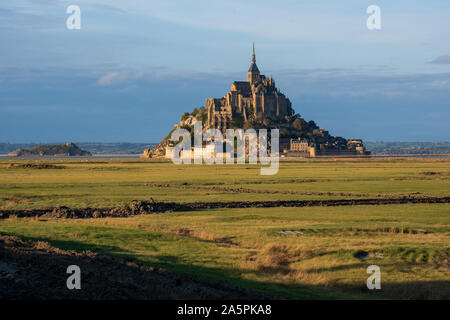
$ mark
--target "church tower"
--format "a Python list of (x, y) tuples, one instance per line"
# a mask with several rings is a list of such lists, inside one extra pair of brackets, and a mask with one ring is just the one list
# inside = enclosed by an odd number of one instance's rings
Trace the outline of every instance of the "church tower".
[(247, 78), (249, 83), (250, 82), (252, 84), (260, 80), (260, 72), (256, 64), (255, 47), (253, 43), (253, 51), (252, 58), (252, 62), (248, 71)]

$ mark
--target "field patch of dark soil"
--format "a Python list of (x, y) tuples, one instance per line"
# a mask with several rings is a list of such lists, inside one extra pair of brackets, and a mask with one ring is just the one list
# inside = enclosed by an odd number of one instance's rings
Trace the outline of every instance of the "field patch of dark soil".
[(87, 170), (104, 171), (127, 171), (136, 170), (133, 168), (124, 167), (110, 166), (111, 167), (106, 166), (101, 166), (97, 167), (92, 167)]
[(91, 218), (114, 217), (125, 217), (143, 214), (148, 214), (165, 212), (170, 211), (181, 211), (186, 208), (182, 205), (174, 203), (156, 202), (152, 199), (146, 200), (133, 201), (127, 205), (110, 208), (71, 208), (63, 206), (59, 207), (41, 209), (7, 210), (0, 210), (0, 218), (16, 217), (21, 218), (32, 217), (55, 218), (71, 218), (75, 219), (80, 218)]
[(449, 176), (450, 174), (450, 173), (446, 172), (430, 171), (426, 171), (421, 173), (424, 175), (435, 176)]
[[(46, 242), (36, 241), (24, 241), (17, 237), (0, 235), (0, 299), (20, 300), (25, 299), (53, 300), (68, 299), (100, 299), (104, 300), (115, 299), (223, 299), (269, 299), (269, 296), (232, 285), (226, 282), (210, 281), (198, 279), (194, 276), (179, 274), (170, 271), (139, 265), (129, 260), (112, 258), (107, 256), (102, 256), (90, 251), (79, 252), (55, 248)], [(71, 275), (66, 273), (69, 265), (78, 265), (81, 270), (81, 289), (68, 290), (66, 284), (67, 278)]]
[(375, 258), (381, 259), (385, 257), (383, 253), (371, 252), (370, 253), (363, 250), (359, 250), (355, 252), (353, 256), (358, 259)]
[(37, 163), (37, 164), (30, 163), (20, 164), (19, 164), (12, 163), (8, 164), (7, 168), (12, 169), (63, 169), (66, 167), (59, 165), (48, 164), (40, 163), (42, 164)]
[(360, 228), (351, 228), (350, 231), (368, 233), (385, 233), (404, 234), (427, 234), (430, 232), (424, 229), (416, 229), (400, 227), (385, 227), (383, 228), (366, 229)]

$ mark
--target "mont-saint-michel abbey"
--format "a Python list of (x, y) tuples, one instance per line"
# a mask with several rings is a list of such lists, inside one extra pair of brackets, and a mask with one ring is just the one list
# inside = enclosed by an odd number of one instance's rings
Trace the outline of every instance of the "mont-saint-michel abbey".
[[(280, 129), (280, 152), (282, 156), (299, 157), (333, 156), (338, 155), (346, 156), (368, 155), (361, 139), (347, 139), (330, 135), (328, 131), (321, 128), (313, 121), (305, 121), (300, 114), (296, 114), (289, 99), (276, 87), (274, 78), (261, 74), (256, 62), (255, 45), (253, 49), (250, 66), (247, 73), (247, 81), (235, 81), (231, 84), (231, 88), (227, 94), (221, 98), (206, 98), (206, 107), (202, 106), (194, 109), (191, 113), (186, 112), (182, 115), (179, 123), (174, 125), (174, 129), (184, 128), (194, 134), (193, 126), (198, 121), (202, 121), (203, 132), (211, 127), (220, 130), (223, 134), (226, 142), (226, 129)], [(143, 158), (158, 156), (172, 157), (173, 148), (177, 141), (170, 141), (170, 134), (153, 149), (146, 149), (142, 155)]]

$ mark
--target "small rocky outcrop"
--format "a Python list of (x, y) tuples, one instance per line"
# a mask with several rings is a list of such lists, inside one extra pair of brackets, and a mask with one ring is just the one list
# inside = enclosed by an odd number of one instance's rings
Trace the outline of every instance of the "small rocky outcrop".
[(75, 143), (68, 142), (64, 144), (41, 145), (27, 150), (22, 149), (18, 149), (8, 154), (8, 156), (17, 156), (15, 157), (22, 156), (93, 156), (90, 152), (80, 149)]

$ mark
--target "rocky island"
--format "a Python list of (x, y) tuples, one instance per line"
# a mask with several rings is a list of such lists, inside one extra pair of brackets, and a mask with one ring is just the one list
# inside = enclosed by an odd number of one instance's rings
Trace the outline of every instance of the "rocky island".
[[(194, 132), (193, 128), (196, 121), (202, 121), (203, 131), (212, 128), (220, 130), (226, 139), (226, 129), (280, 129), (280, 152), (286, 156), (301, 157), (332, 156), (340, 155), (347, 156), (368, 155), (361, 139), (348, 139), (332, 136), (327, 130), (320, 128), (313, 120), (307, 121), (294, 111), (291, 102), (276, 86), (273, 77), (269, 78), (261, 74), (256, 64), (256, 56), (254, 46), (250, 67), (247, 73), (247, 81), (234, 81), (231, 85), (230, 91), (222, 98), (210, 98), (206, 100), (206, 105), (195, 109), (190, 113), (186, 112), (182, 115), (179, 123), (175, 125), (174, 129), (182, 128), (188, 130), (192, 137)], [(172, 148), (175, 142), (169, 140), (172, 132), (152, 149), (146, 149), (140, 158), (148, 158), (162, 156), (170, 157), (172, 153)]]
[(13, 156), (17, 157), (22, 156), (93, 156), (90, 152), (80, 149), (75, 143), (68, 142), (63, 144), (40, 145), (27, 150), (22, 149), (18, 149), (8, 154), (8, 156)]

